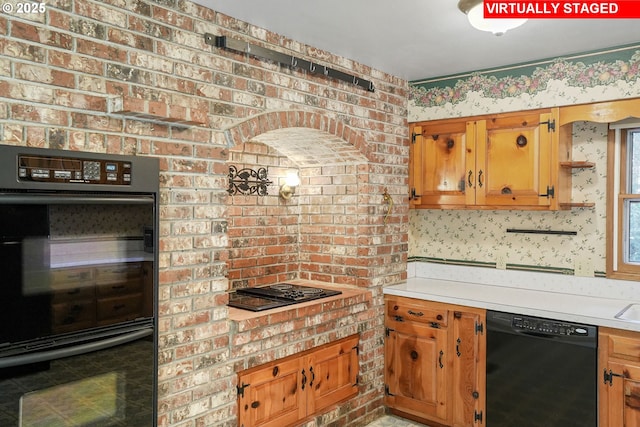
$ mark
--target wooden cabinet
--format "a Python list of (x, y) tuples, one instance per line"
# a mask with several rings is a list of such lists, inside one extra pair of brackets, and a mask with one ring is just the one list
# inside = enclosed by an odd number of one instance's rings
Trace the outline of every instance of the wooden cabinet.
[(486, 401), (486, 342), (484, 331), (486, 320), (485, 310), (465, 307), (453, 310), (452, 339), (454, 347), (451, 391), (453, 404), (452, 411), (452, 427), (484, 426), (484, 417)]
[(300, 421), (358, 393), (358, 336), (354, 335), (317, 348), (239, 373), (238, 380), (238, 410), (240, 427), (283, 427), (296, 425)]
[(93, 268), (87, 267), (74, 268), (55, 269), (50, 272), (49, 283), (51, 290), (51, 298), (52, 332), (57, 333), (64, 333), (94, 327), (96, 323), (95, 278), (95, 272)]
[(425, 208), (444, 208), (547, 209), (557, 209), (556, 192), (558, 181), (558, 136), (555, 128), (558, 112), (558, 108), (544, 110), (414, 123), (409, 126), (412, 143), (410, 147), (410, 199), (412, 207)]
[(96, 267), (97, 320), (99, 325), (108, 324), (135, 319), (141, 316), (143, 300), (143, 274), (142, 263), (120, 263)]
[(640, 426), (640, 333), (606, 328), (601, 327), (599, 331), (599, 378), (598, 383), (599, 391), (599, 427), (635, 427)]
[(447, 326), (448, 312), (443, 306), (428, 304), (403, 298), (387, 298), (386, 305), (385, 377), (385, 401), (388, 406), (409, 414), (439, 421), (446, 421), (449, 416), (449, 400), (447, 396), (447, 382), (450, 370)]
[(109, 325), (142, 317), (151, 317), (153, 313), (152, 301), (153, 285), (151, 262), (131, 262), (91, 266), (55, 269), (50, 272), (52, 328), (55, 333), (69, 332), (99, 326)]
[(385, 403), (397, 414), (424, 422), (436, 422), (441, 425), (463, 427), (482, 425), (485, 402), (485, 362), (486, 356), (484, 330), (485, 316), (484, 310), (387, 295), (385, 299), (385, 325), (386, 329), (385, 352)]

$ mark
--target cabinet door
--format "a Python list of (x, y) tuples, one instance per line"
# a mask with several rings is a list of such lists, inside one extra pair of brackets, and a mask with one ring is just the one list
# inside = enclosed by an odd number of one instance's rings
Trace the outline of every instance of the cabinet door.
[(473, 186), (473, 163), (468, 167), (467, 160), (474, 157), (473, 141), (467, 135), (466, 121), (456, 121), (434, 124), (426, 124), (412, 127), (412, 134), (416, 138), (410, 149), (410, 165), (412, 177), (410, 177), (411, 193), (416, 195), (411, 204), (425, 206), (452, 205), (463, 206), (469, 202), (473, 203), (474, 195), (468, 188)]
[(640, 427), (640, 366), (633, 363), (619, 362), (609, 361), (608, 368), (612, 373), (620, 375), (612, 378), (611, 385), (605, 385), (600, 388), (601, 393), (606, 393), (607, 411), (603, 411), (605, 415), (606, 419), (601, 419), (599, 424), (603, 427)]
[(309, 398), (307, 399), (308, 413), (312, 414), (350, 397), (358, 393), (358, 336), (321, 349), (308, 356), (302, 381), (304, 381), (303, 387), (305, 392), (309, 393)]
[(548, 187), (552, 187), (551, 178), (551, 157), (552, 139), (557, 137), (546, 122), (553, 119), (549, 113), (529, 113), (515, 116), (504, 116), (478, 121), (476, 130), (477, 140), (476, 203), (480, 205), (497, 206), (550, 206), (552, 199), (543, 195), (548, 194)]
[(484, 310), (465, 309), (464, 311), (454, 311), (451, 332), (454, 347), (453, 351), (452, 388), (453, 421), (452, 426), (457, 427), (481, 426), (484, 418), (485, 405), (486, 363), (486, 343), (483, 331), (486, 317)]
[(385, 401), (387, 405), (400, 411), (423, 418), (432, 419), (446, 422), (448, 418), (447, 393), (447, 374), (448, 370), (447, 337), (446, 329), (433, 328), (413, 322), (389, 322), (389, 334), (385, 342), (385, 362), (386, 392)]
[(238, 385), (241, 391), (238, 398), (239, 418), (238, 427), (280, 427), (292, 425), (306, 416), (306, 393), (301, 390), (303, 378), (302, 373), (302, 358), (295, 358), (279, 363), (269, 365), (262, 369), (245, 374), (239, 374)]

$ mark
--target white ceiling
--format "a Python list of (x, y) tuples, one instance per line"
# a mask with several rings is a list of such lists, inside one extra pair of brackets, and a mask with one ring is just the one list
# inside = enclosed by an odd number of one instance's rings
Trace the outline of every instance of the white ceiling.
[(534, 19), (500, 37), (476, 30), (469, 25), (464, 14), (458, 10), (456, 0), (194, 0), (199, 4), (311, 46), (357, 61), (374, 68), (408, 80), (419, 80), (562, 56), (640, 42), (640, 20), (600, 19)]

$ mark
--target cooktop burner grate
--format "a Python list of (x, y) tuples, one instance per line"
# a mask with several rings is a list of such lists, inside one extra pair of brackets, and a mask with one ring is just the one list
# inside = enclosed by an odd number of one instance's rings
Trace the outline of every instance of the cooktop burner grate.
[(278, 291), (284, 291), (292, 289), (293, 285), (284, 283), (280, 284), (275, 284), (270, 286), (271, 289)]
[(323, 288), (311, 287), (287, 283), (280, 283), (272, 285), (261, 287), (237, 289), (236, 292), (230, 294), (229, 306), (255, 311), (259, 311), (292, 304), (309, 301), (330, 296), (341, 294), (341, 291)]

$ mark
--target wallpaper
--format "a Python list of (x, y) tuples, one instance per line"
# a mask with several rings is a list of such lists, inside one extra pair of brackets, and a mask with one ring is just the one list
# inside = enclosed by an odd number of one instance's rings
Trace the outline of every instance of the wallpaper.
[(544, 61), (534, 64), (517, 65), (483, 72), (475, 72), (460, 76), (411, 82), (409, 98), (409, 122), (522, 110), (586, 103), (599, 101), (635, 97), (640, 96), (640, 46), (636, 45)]
[(153, 212), (149, 205), (129, 205), (115, 204), (88, 205), (51, 205), (49, 212), (50, 229), (51, 239), (89, 238), (142, 237), (144, 226), (153, 226)]
[[(572, 197), (574, 202), (594, 202), (596, 207), (554, 212), (470, 210), (410, 210), (409, 256), (433, 258), (454, 263), (493, 264), (499, 256), (506, 260), (508, 268), (540, 269), (572, 274), (576, 261), (591, 263), (597, 275), (602, 275), (605, 270), (606, 234), (606, 161), (607, 125), (587, 122), (578, 122), (573, 125), (573, 160), (595, 161), (595, 168), (574, 169), (572, 173)], [(485, 71), (410, 83), (409, 122), (525, 110), (636, 97), (640, 96), (640, 44), (601, 51)], [(576, 236), (506, 233), (507, 228), (576, 231)]]

